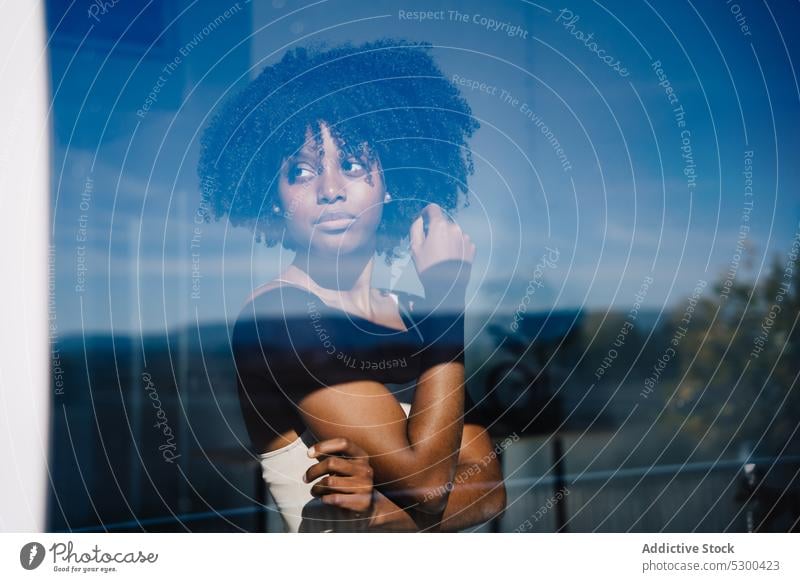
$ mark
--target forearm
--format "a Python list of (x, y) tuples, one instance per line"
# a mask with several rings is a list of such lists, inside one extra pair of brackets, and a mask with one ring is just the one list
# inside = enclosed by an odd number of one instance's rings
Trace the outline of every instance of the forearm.
[(434, 512), (442, 510), (446, 501), (446, 486), (455, 475), (463, 427), (464, 393), (464, 367), (459, 361), (437, 365), (423, 372), (417, 385), (408, 419), (407, 432), (410, 447), (408, 452), (415, 456), (414, 465), (418, 468), (415, 474), (410, 474), (405, 484), (413, 494), (411, 500), (432, 508)]
[(445, 509), (435, 514), (418, 511), (413, 507), (402, 508), (385, 496), (376, 491), (375, 509), (369, 527), (370, 531), (404, 531), (455, 532), (484, 523), (500, 515), (505, 509), (506, 495), (502, 477), (495, 468), (485, 466), (479, 463), (463, 463), (458, 465), (454, 484), (451, 488)]
[(447, 499), (447, 486), (454, 477), (463, 428), (464, 400), (464, 297), (467, 280), (457, 275), (464, 268), (461, 262), (448, 261), (431, 267), (420, 276), (427, 296), (417, 306), (417, 326), (425, 344), (420, 356), (421, 373), (418, 380), (407, 425), (407, 432), (412, 454), (419, 454), (422, 468), (416, 483), (412, 483), (422, 494), (420, 509), (436, 513), (444, 509)]
[[(301, 399), (299, 408), (304, 422), (319, 440), (342, 438), (351, 440), (362, 448), (368, 457), (376, 487), (402, 507), (420, 506), (420, 510), (437, 511), (445, 507), (446, 499), (430, 493), (434, 491), (447, 491), (443, 488), (453, 477), (458, 458), (460, 438), (463, 431), (463, 409), (464, 403), (463, 368), (455, 370), (439, 370), (435, 382), (449, 384), (445, 386), (432, 386), (441, 392), (437, 397), (427, 390), (428, 400), (417, 395), (416, 406), (423, 406), (418, 415), (411, 411), (411, 420), (404, 413), (395, 396), (383, 385), (373, 382), (355, 382), (313, 391)], [(318, 452), (313, 445), (308, 453), (315, 457)]]
[(464, 463), (457, 466), (455, 481), (453, 488), (449, 495), (447, 504), (436, 530), (444, 532), (455, 532), (484, 523), (500, 515), (505, 510), (506, 498), (505, 488), (500, 474), (478, 463)]
[(519, 438), (516, 434), (494, 445), (485, 426), (480, 422), (469, 422), (465, 426), (457, 473), (454, 482), (454, 486), (441, 519), (438, 531), (458, 531), (481, 524), (498, 517), (504, 512), (506, 504), (506, 495), (500, 453)]

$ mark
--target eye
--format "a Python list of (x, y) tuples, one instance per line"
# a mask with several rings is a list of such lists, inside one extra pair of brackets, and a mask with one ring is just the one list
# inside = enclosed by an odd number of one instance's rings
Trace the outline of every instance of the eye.
[(352, 177), (356, 177), (363, 176), (366, 172), (366, 164), (360, 160), (356, 158), (348, 158), (342, 162), (342, 166), (343, 172), (347, 175)]
[(305, 182), (316, 176), (315, 170), (308, 163), (303, 162), (299, 163), (294, 163), (289, 165), (287, 176), (289, 183)]

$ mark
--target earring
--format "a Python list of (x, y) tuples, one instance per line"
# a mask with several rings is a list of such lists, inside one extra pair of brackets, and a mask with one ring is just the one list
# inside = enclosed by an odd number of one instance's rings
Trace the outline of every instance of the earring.
[(390, 202), (392, 198), (390, 194), (387, 192), (385, 195), (384, 200), (386, 203)]
[(277, 205), (273, 205), (272, 209), (273, 213), (273, 214), (278, 215), (281, 213), (281, 208)]

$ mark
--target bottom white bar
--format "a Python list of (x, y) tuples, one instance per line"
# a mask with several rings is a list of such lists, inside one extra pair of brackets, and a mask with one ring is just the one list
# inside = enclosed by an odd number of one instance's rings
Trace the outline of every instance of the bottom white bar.
[(593, 580), (800, 580), (798, 565), (798, 536), (789, 534), (335, 534), (0, 534), (0, 580), (77, 579), (101, 577), (108, 580), (181, 579), (193, 575), (225, 576), (225, 582), (251, 580), (254, 574), (268, 580), (335, 581), (426, 581), (438, 576), (447, 580), (577, 580), (581, 577)]

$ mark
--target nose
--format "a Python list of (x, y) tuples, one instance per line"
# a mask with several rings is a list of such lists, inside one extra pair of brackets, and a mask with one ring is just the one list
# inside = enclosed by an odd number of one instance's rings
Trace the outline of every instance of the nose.
[(343, 201), (346, 200), (345, 185), (339, 178), (336, 171), (332, 171), (329, 167), (324, 167), (319, 184), (317, 196), (318, 204), (332, 204), (339, 200)]

